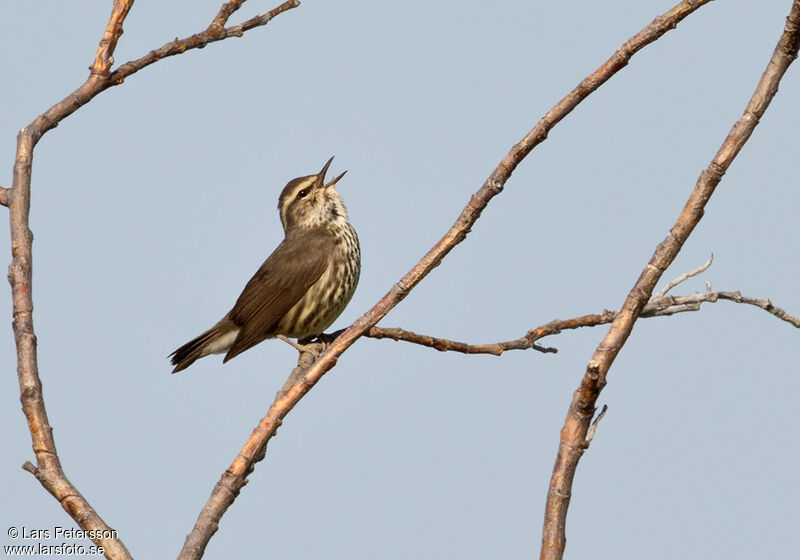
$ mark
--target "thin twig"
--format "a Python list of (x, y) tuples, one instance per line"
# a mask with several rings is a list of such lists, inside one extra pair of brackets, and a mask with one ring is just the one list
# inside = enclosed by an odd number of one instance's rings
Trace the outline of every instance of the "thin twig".
[(180, 54), (188, 50), (202, 48), (211, 43), (233, 37), (241, 37), (244, 32), (253, 28), (265, 25), (276, 16), (300, 5), (299, 0), (289, 0), (268, 12), (254, 17), (244, 23), (219, 30), (212, 24), (205, 30), (182, 39), (176, 39), (156, 49), (137, 59), (124, 63), (109, 75), (110, 85), (116, 85), (123, 82), (128, 76), (161, 59)]
[(606, 375), (611, 365), (628, 338), (635, 322), (642, 312), (662, 274), (673, 261), (704, 213), (704, 208), (724, 174), (752, 133), (777, 91), (779, 82), (792, 61), (796, 58), (800, 44), (800, 0), (795, 0), (782, 35), (766, 68), (743, 114), (735, 124), (710, 164), (702, 173), (684, 208), (668, 236), (657, 248), (624, 302), (620, 312), (589, 362), (579, 388), (575, 391), (561, 433), (560, 443), (547, 497), (541, 554), (541, 560), (561, 560), (566, 542), (565, 525), (574, 477), (598, 397), (606, 383)]
[(594, 438), (596, 431), (597, 427), (599, 423), (605, 415), (608, 409), (607, 405), (603, 405), (601, 412), (597, 416), (592, 423), (589, 429), (584, 443), (584, 447), (588, 448)]
[(672, 289), (681, 283), (690, 278), (705, 272), (712, 264), (714, 256), (712, 254), (708, 260), (702, 265), (693, 270), (681, 275), (667, 284), (663, 289), (652, 296), (651, 300), (659, 299), (663, 297)]
[(795, 316), (778, 307), (773, 305), (771, 301), (767, 299), (755, 299), (742, 296), (737, 290), (736, 292), (717, 292), (719, 298), (739, 303), (743, 303), (759, 307), (772, 314), (780, 319), (790, 323), (796, 327), (800, 328), (800, 317)]
[(672, 29), (684, 18), (710, 0), (685, 0), (630, 39), (606, 62), (586, 78), (547, 113), (524, 138), (515, 144), (467, 204), (454, 224), (415, 266), (388, 291), (373, 307), (346, 329), (310, 367), (283, 391), (279, 393), (265, 416), (254, 430), (235, 459), (216, 484), (207, 502), (200, 513), (192, 533), (198, 532), (202, 538), (194, 554), (181, 554), (180, 560), (198, 559), (219, 521), (238, 495), (255, 463), (264, 456), (266, 445), (285, 417), (308, 391), (334, 366), (340, 355), (402, 300), (459, 243), (464, 240), (492, 198), (500, 193), (518, 164), (539, 144), (545, 140), (549, 131), (587, 97), (626, 65), (634, 54)]
[[(565, 320), (555, 320), (531, 330), (521, 337), (510, 341), (476, 345), (420, 334), (399, 328), (371, 327), (363, 336), (375, 339), (388, 339), (412, 343), (442, 351), (451, 351), (468, 354), (486, 354), (498, 356), (509, 350), (522, 350), (533, 349), (545, 353), (554, 353), (558, 351), (554, 348), (538, 346), (535, 342), (545, 337), (559, 334), (563, 331), (585, 327), (592, 327), (614, 322), (620, 311), (604, 311), (603, 313), (584, 315)], [(664, 317), (683, 312), (698, 311), (703, 303), (713, 303), (719, 300), (726, 300), (758, 307), (800, 329), (800, 317), (795, 316), (772, 304), (770, 300), (744, 297), (738, 292), (706, 292), (683, 296), (669, 296), (650, 301), (642, 311), (640, 318)]]
[[(214, 27), (213, 23), (205, 30), (185, 38), (171, 41), (137, 59), (123, 63), (114, 71), (103, 73), (104, 63), (96, 70), (94, 64), (88, 80), (78, 88), (34, 120), (23, 132), (31, 135), (34, 147), (44, 133), (54, 128), (63, 120), (106, 89), (122, 84), (126, 78), (146, 67), (164, 58), (181, 54), (189, 50), (202, 48), (211, 43), (234, 37), (240, 37), (243, 32), (256, 27), (265, 25), (276, 16), (300, 5), (299, 0), (288, 0), (266, 13), (255, 17), (242, 24), (219, 30)], [(103, 56), (108, 56), (108, 63), (113, 63), (112, 51), (102, 48)], [(113, 18), (120, 0), (117, 0), (112, 17)], [(116, 27), (121, 31), (121, 21)], [(98, 49), (99, 56), (102, 49)]]
[[(134, 0), (116, 0), (98, 48), (86, 82), (38, 117), (18, 134), (12, 189), (0, 189), (0, 203), (8, 206), (11, 234), (12, 262), (9, 267), (8, 278), (12, 289), (13, 325), (17, 354), (17, 369), (23, 411), (28, 422), (37, 465), (27, 462), (22, 467), (36, 477), (45, 489), (53, 495), (72, 518), (84, 529), (99, 536), (92, 541), (104, 548), (106, 557), (118, 560), (130, 559), (131, 555), (121, 541), (107, 536), (115, 534), (68, 479), (62, 469), (45, 406), (37, 362), (36, 348), (37, 342), (33, 326), (32, 271), (32, 233), (29, 226), (29, 217), (31, 193), (31, 171), (34, 148), (43, 135), (101, 92), (120, 83), (126, 77), (158, 59), (149, 59), (146, 64), (127, 64), (124, 71), (110, 72), (117, 43), (123, 31), (124, 21)], [(205, 41), (198, 39), (189, 45), (178, 41), (169, 44), (177, 50), (173, 54), (202, 46), (212, 41), (229, 36), (223, 31), (222, 36)], [(259, 20), (261, 26), (274, 16), (300, 4), (296, 0), (283, 4), (268, 14), (269, 18)], [(236, 36), (242, 34), (237, 30), (229, 35)]]

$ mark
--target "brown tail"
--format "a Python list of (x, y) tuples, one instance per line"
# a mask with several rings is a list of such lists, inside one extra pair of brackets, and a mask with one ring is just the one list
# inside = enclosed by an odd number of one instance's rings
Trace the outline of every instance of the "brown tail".
[(185, 369), (191, 365), (198, 359), (208, 354), (204, 351), (209, 344), (217, 339), (221, 333), (218, 325), (215, 326), (182, 346), (169, 355), (171, 362), (175, 367), (171, 373), (176, 373)]

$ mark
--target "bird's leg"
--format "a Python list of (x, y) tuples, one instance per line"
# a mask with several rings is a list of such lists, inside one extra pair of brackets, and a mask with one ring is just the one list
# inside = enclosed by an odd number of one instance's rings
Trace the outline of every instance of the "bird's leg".
[(295, 342), (283, 335), (277, 335), (276, 338), (280, 339), (302, 353), (303, 352), (309, 351), (306, 346), (299, 343), (300, 342)]
[(340, 330), (330, 334), (322, 333), (318, 335), (314, 335), (303, 339), (300, 339), (296, 342), (283, 335), (278, 335), (275, 337), (290, 345), (301, 353), (309, 353), (315, 361), (323, 351), (324, 352), (330, 345), (344, 330)]
[(294, 348), (301, 354), (307, 353), (313, 358), (312, 362), (316, 360), (319, 356), (328, 346), (331, 342), (327, 341), (317, 340), (317, 337), (309, 337), (295, 342), (283, 335), (277, 335), (276, 337), (292, 346)]

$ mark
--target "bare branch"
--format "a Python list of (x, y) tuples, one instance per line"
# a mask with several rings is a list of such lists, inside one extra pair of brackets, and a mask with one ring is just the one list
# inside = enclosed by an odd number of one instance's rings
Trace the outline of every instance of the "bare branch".
[(539, 144), (545, 140), (549, 131), (587, 97), (626, 65), (634, 54), (672, 29), (684, 18), (711, 0), (684, 0), (631, 38), (606, 62), (586, 78), (547, 113), (524, 138), (515, 144), (467, 204), (454, 224), (405, 276), (398, 281), (381, 300), (341, 334), (314, 363), (278, 394), (266, 415), (258, 424), (240, 452), (215, 486), (187, 541), (197, 535), (198, 539), (192, 541), (192, 552), (185, 547), (179, 558), (183, 560), (199, 558), (219, 521), (239, 493), (255, 463), (264, 457), (266, 445), (274, 435), (282, 420), (308, 391), (333, 367), (341, 354), (403, 299), (459, 243), (463, 241), (492, 198), (500, 193), (518, 164)]
[[(183, 39), (175, 39), (137, 59), (122, 64), (114, 71), (108, 72), (106, 66), (113, 63), (113, 51), (117, 39), (109, 29), (113, 28), (115, 32), (122, 33), (122, 22), (125, 16), (117, 9), (121, 1), (117, 0), (103, 38), (87, 81), (78, 88), (37, 118), (23, 131), (31, 135), (34, 147), (43, 135), (100, 93), (111, 87), (121, 84), (126, 78), (144, 68), (166, 57), (177, 55), (192, 49), (202, 48), (211, 43), (231, 37), (240, 37), (246, 30), (265, 25), (276, 16), (300, 5), (299, 0), (288, 0), (267, 13), (255, 17), (242, 24), (219, 30), (214, 26), (214, 22), (205, 30)], [(97, 57), (105, 57), (98, 66)], [(214, 21), (220, 17), (218, 13)]]
[(497, 356), (508, 350), (522, 350), (533, 349), (545, 353), (556, 353), (556, 349), (539, 346), (535, 344), (532, 330), (516, 340), (495, 343), (474, 345), (416, 333), (399, 328), (393, 328), (371, 327), (363, 336), (375, 339), (389, 339), (407, 342), (433, 348), (439, 351), (453, 351), (466, 354), (489, 354)]
[(53, 495), (67, 513), (85, 530), (94, 530), (99, 537), (92, 541), (104, 548), (107, 558), (127, 560), (132, 558), (122, 541), (108, 536), (115, 534), (66, 476), (62, 468), (45, 407), (41, 380), (39, 376), (36, 352), (37, 341), (34, 331), (32, 312), (33, 308), (32, 291), (32, 234), (29, 225), (31, 162), (35, 135), (23, 129), (18, 136), (17, 152), (13, 176), (13, 186), (14, 196), (10, 197), (10, 214), (12, 262), (9, 268), (8, 277), (12, 290), (13, 312), (13, 324), (17, 354), (17, 369), (22, 409), (27, 419), (37, 466), (29, 465), (24, 469), (35, 475), (44, 488)]
[(778, 307), (773, 305), (771, 301), (767, 299), (757, 299), (744, 297), (738, 291), (734, 292), (717, 292), (719, 298), (739, 303), (743, 303), (759, 307), (772, 314), (778, 318), (791, 324), (796, 327), (800, 328), (800, 317), (795, 316), (788, 313), (784, 310)]
[(655, 294), (651, 299), (659, 299), (663, 297), (672, 289), (684, 281), (705, 271), (711, 266), (714, 257), (713, 253), (707, 262), (693, 270), (683, 274), (667, 284), (663, 289)]
[(710, 164), (702, 173), (681, 214), (665, 240), (659, 244), (624, 303), (620, 312), (589, 362), (579, 388), (575, 391), (565, 421), (547, 499), (541, 553), (541, 560), (561, 560), (566, 542), (565, 527), (574, 476), (581, 455), (597, 399), (605, 384), (608, 370), (631, 333), (634, 324), (646, 305), (656, 284), (665, 270), (673, 261), (704, 213), (705, 206), (733, 160), (749, 138), (777, 91), (779, 82), (789, 66), (796, 57), (800, 46), (800, 0), (794, 0), (784, 31), (764, 72), (743, 114), (735, 124)]
[[(257, 16), (241, 24), (221, 29), (215, 26), (220, 17), (218, 16), (206, 30), (182, 39), (177, 39), (162, 46), (135, 60), (130, 61), (123, 64), (109, 76), (110, 85), (116, 85), (123, 82), (130, 75), (164, 58), (184, 53), (188, 50), (202, 48), (211, 43), (231, 37), (240, 37), (246, 30), (265, 25), (276, 16), (300, 5), (299, 0), (289, 0), (268, 12)], [(229, 1), (226, 5), (234, 3)]]
[[(105, 538), (112, 531), (66, 476), (61, 466), (44, 402), (42, 385), (38, 370), (33, 320), (32, 277), (32, 233), (29, 227), (32, 161), (34, 148), (43, 135), (102, 91), (120, 83), (127, 76), (164, 56), (203, 46), (210, 42), (230, 36), (239, 36), (246, 28), (236, 25), (230, 33), (223, 29), (219, 37), (212, 37), (208, 31), (194, 36), (185, 43), (177, 41), (168, 45), (178, 50), (153, 57), (148, 54), (146, 63), (132, 64), (110, 73), (117, 42), (123, 31), (122, 25), (134, 0), (116, 0), (100, 43), (88, 79), (77, 89), (38, 117), (18, 134), (12, 186), (11, 190), (0, 188), (0, 203), (8, 206), (11, 234), (12, 262), (9, 267), (8, 278), (12, 290), (13, 312), (13, 327), (17, 352), (17, 369), (23, 411), (27, 418), (37, 465), (27, 462), (22, 467), (35, 475), (44, 488), (53, 495), (72, 518), (85, 530), (93, 530), (104, 538), (93, 539), (96, 544), (103, 547), (107, 558), (123, 560), (132, 557), (121, 540)], [(263, 25), (276, 15), (300, 4), (295, 0), (283, 4), (261, 17), (248, 28)]]
[[(510, 341), (475, 345), (424, 335), (398, 328), (371, 327), (363, 336), (375, 339), (388, 339), (412, 343), (442, 351), (453, 351), (468, 354), (487, 354), (499, 356), (505, 351), (534, 349), (544, 353), (554, 353), (558, 351), (554, 348), (538, 346), (535, 342), (545, 337), (559, 334), (563, 331), (585, 327), (592, 327), (611, 323), (618, 317), (619, 311), (606, 311), (599, 314), (584, 315), (565, 320), (555, 320), (531, 330), (521, 337)], [(683, 312), (698, 311), (703, 303), (713, 303), (719, 300), (725, 300), (757, 306), (800, 329), (800, 317), (795, 316), (772, 304), (770, 300), (744, 297), (738, 292), (706, 292), (683, 296), (669, 296), (650, 301), (642, 311), (640, 318), (648, 318), (668, 316)]]

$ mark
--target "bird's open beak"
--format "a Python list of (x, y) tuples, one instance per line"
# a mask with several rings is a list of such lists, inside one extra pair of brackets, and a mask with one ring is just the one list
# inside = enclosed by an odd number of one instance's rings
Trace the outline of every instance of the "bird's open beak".
[(338, 181), (347, 173), (347, 169), (339, 175), (327, 184), (326, 184), (324, 188), (329, 188), (335, 186)]
[(317, 174), (317, 178), (314, 185), (314, 189), (320, 189), (326, 186), (325, 183), (325, 177), (326, 173), (334, 158), (333, 155), (323, 167), (319, 173)]
[(315, 189), (329, 188), (334, 186), (348, 171), (345, 171), (326, 184), (325, 183), (325, 176), (328, 169), (334, 158), (335, 157), (331, 157), (318, 174), (317, 179), (314, 186)]

